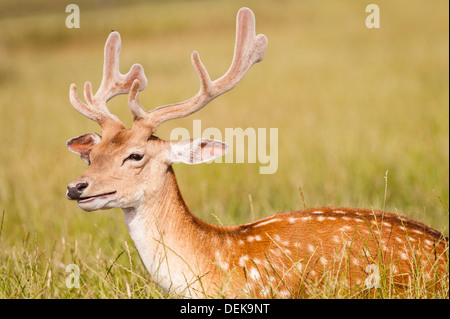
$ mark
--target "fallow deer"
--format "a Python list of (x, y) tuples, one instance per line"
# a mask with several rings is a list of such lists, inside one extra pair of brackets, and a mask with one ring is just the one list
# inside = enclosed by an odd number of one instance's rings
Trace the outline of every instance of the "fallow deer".
[[(122, 43), (118, 32), (112, 32), (105, 43), (103, 77), (99, 90), (93, 95), (90, 82), (86, 82), (84, 87), (85, 103), (78, 98), (76, 86), (72, 84), (70, 88), (70, 102), (77, 111), (100, 125), (103, 136), (90, 133), (68, 140), (67, 147), (89, 164), (87, 170), (67, 186), (67, 197), (78, 202), (79, 207), (86, 211), (114, 208), (123, 208), (126, 225), (143, 263), (153, 279), (163, 288), (187, 297), (200, 298), (210, 296), (241, 297), (300, 297), (309, 293), (316, 283), (324, 281), (327, 274), (335, 274), (335, 287), (369, 287), (376, 283), (367, 281), (374, 269), (381, 269), (397, 284), (407, 284), (419, 268), (427, 279), (447, 272), (448, 238), (424, 224), (390, 213), (371, 210), (327, 207), (282, 213), (243, 225), (233, 226), (218, 226), (204, 222), (191, 213), (180, 192), (172, 165), (177, 162), (196, 164), (206, 162), (224, 154), (228, 150), (225, 143), (213, 140), (197, 139), (174, 142), (163, 140), (154, 135), (159, 125), (167, 121), (184, 117), (198, 111), (218, 96), (234, 88), (253, 64), (263, 59), (268, 40), (263, 34), (255, 35), (255, 20), (251, 10), (243, 7), (238, 13), (234, 56), (230, 68), (222, 77), (212, 82), (196, 51), (192, 53), (192, 61), (200, 82), (200, 91), (187, 101), (163, 106), (147, 112), (139, 103), (138, 92), (146, 87), (147, 80), (141, 65), (135, 64), (125, 76), (119, 72), (119, 54)], [(128, 105), (135, 119), (129, 130), (105, 105), (115, 95), (129, 93)]]

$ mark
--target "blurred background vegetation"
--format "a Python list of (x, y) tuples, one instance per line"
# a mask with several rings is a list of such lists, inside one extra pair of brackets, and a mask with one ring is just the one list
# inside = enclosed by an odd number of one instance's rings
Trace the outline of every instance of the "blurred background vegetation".
[[(142, 63), (149, 79), (149, 87), (140, 94), (141, 103), (148, 109), (164, 104), (185, 100), (197, 92), (198, 81), (190, 61), (190, 53), (197, 49), (212, 78), (220, 77), (229, 66), (233, 54), (236, 12), (243, 6), (251, 8), (256, 16), (256, 31), (269, 37), (269, 45), (263, 62), (255, 65), (237, 87), (195, 115), (165, 124), (159, 129), (158, 136), (168, 139), (172, 129), (183, 126), (192, 132), (192, 120), (202, 119), (202, 128), (278, 128), (278, 171), (271, 175), (259, 175), (259, 164), (217, 164), (190, 166), (174, 165), (180, 187), (188, 205), (197, 216), (210, 222), (228, 224), (242, 223), (283, 211), (320, 206), (341, 206), (382, 209), (411, 217), (448, 234), (449, 170), (449, 30), (448, 1), (377, 0), (381, 13), (381, 29), (366, 29), (366, 2), (349, 0), (317, 1), (307, 0), (193, 1), (77, 1), (81, 14), (81, 28), (67, 29), (65, 8), (71, 1), (49, 0), (1, 0), (0, 8), (0, 297), (166, 297), (153, 286), (139, 259), (123, 221), (123, 213), (119, 210), (86, 213), (65, 198), (66, 185), (85, 169), (85, 164), (65, 148), (66, 139), (92, 131), (99, 132), (99, 126), (72, 109), (67, 96), (72, 81), (80, 87), (88, 79), (97, 90), (101, 78), (104, 42), (111, 30), (119, 31), (122, 37), (121, 70), (124, 74), (133, 63)], [(65, 265), (72, 263), (80, 265), (82, 278), (82, 289), (66, 289)], [(109, 102), (109, 109), (128, 125), (133, 121), (124, 95)], [(304, 203), (298, 190), (302, 187)]]

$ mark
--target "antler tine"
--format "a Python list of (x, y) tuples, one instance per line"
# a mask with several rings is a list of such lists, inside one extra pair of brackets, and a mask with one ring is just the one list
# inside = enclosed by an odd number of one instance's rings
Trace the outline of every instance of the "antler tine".
[(140, 81), (137, 79), (135, 80), (134, 80), (129, 93), (128, 100), (129, 107), (135, 119), (145, 117), (147, 113), (142, 107), (139, 102), (138, 95), (140, 85)]
[(118, 32), (112, 32), (105, 43), (103, 74), (101, 85), (94, 96), (92, 92), (92, 87), (90, 82), (86, 82), (84, 88), (84, 94), (87, 104), (82, 102), (78, 97), (77, 92), (76, 85), (72, 84), (70, 88), (70, 100), (74, 108), (87, 117), (96, 122), (103, 128), (109, 123), (119, 123), (123, 126), (122, 122), (114, 115), (110, 113), (106, 105), (107, 101), (117, 95), (130, 92), (133, 81), (137, 79), (139, 83), (138, 90), (143, 90), (147, 84), (147, 80), (142, 66), (138, 64), (134, 64), (128, 73), (124, 75), (119, 72), (119, 55), (121, 47), (121, 40)]
[(197, 94), (187, 101), (163, 106), (157, 108), (147, 113), (140, 105), (138, 101), (134, 101), (133, 113), (136, 119), (143, 119), (147, 125), (155, 131), (160, 124), (169, 120), (185, 117), (193, 113), (198, 111), (218, 96), (234, 88), (243, 77), (253, 64), (262, 60), (264, 56), (267, 45), (267, 39), (263, 34), (255, 35), (255, 18), (253, 12), (247, 8), (241, 8), (237, 14), (236, 41), (234, 55), (231, 66), (225, 74), (215, 81), (211, 81), (208, 73), (201, 61), (197, 52), (192, 53), (191, 59), (200, 81), (200, 88)]

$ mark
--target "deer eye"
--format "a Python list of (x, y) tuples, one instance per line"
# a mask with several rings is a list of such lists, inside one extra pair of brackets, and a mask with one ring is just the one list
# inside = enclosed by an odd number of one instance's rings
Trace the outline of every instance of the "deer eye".
[(131, 153), (129, 156), (124, 159), (121, 165), (121, 166), (125, 164), (128, 160), (135, 162), (137, 162), (141, 161), (144, 156), (144, 154), (136, 153)]
[(140, 161), (143, 157), (144, 156), (140, 154), (136, 154), (135, 153), (131, 154), (128, 158), (125, 159), (127, 160)]

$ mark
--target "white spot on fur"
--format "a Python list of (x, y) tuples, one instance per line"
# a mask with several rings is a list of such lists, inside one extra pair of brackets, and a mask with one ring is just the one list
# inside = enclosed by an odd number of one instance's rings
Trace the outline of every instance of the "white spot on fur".
[(296, 223), (295, 222), (297, 219), (298, 218), (290, 217), (288, 218), (288, 222), (292, 224), (292, 223)]
[(252, 236), (248, 236), (247, 239), (247, 241), (252, 242), (254, 239), (254, 237)]
[(249, 259), (248, 255), (242, 255), (239, 259), (239, 263), (238, 261), (239, 266), (244, 267), (245, 267), (246, 261), (250, 260)]
[(319, 216), (318, 218), (317, 216), (317, 221), (321, 222), (321, 221), (325, 220), (325, 217), (321, 216)]
[(392, 268), (391, 266), (393, 274), (397, 274), (398, 272), (398, 267), (396, 265), (392, 265)]
[(244, 245), (244, 241), (242, 240), (240, 240), (238, 241), (239, 245)]
[(319, 259), (321, 264), (324, 266), (326, 266), (328, 262), (325, 257), (321, 256), (323, 257), (319, 257), (321, 258)]
[(260, 235), (257, 235), (254, 237), (256, 241), (261, 241), (261, 239), (262, 239)]
[(289, 291), (287, 290), (283, 290), (279, 291), (280, 296), (284, 298), (289, 298), (291, 295)]
[(336, 217), (327, 217), (328, 220), (336, 220)]
[(311, 253), (314, 252), (315, 249), (313, 245), (309, 244), (308, 245), (308, 249)]
[(423, 235), (423, 232), (415, 229), (411, 231), (414, 232), (418, 234)]
[(403, 243), (403, 240), (401, 238), (397, 237), (396, 236), (395, 240), (400, 243)]
[(312, 214), (323, 214), (323, 212), (321, 211), (316, 211), (312, 212)]
[(260, 278), (260, 275), (258, 271), (255, 267), (251, 267), (249, 274), (249, 275), (251, 279), (256, 281), (257, 280)]
[(280, 219), (278, 218), (273, 218), (260, 222), (253, 226), (253, 227), (257, 227), (269, 224), (275, 222), (280, 221)]
[(429, 246), (433, 246), (433, 242), (427, 239), (425, 240), (425, 244)]
[(404, 252), (402, 252), (401, 255), (401, 259), (406, 260), (408, 259), (408, 254)]
[(230, 265), (226, 262), (222, 261), (221, 256), (219, 251), (218, 250), (215, 254), (217, 262), (219, 266), (222, 270), (228, 270), (229, 266)]
[(349, 226), (344, 226), (342, 227), (338, 230), (342, 232), (350, 230), (353, 228)]

